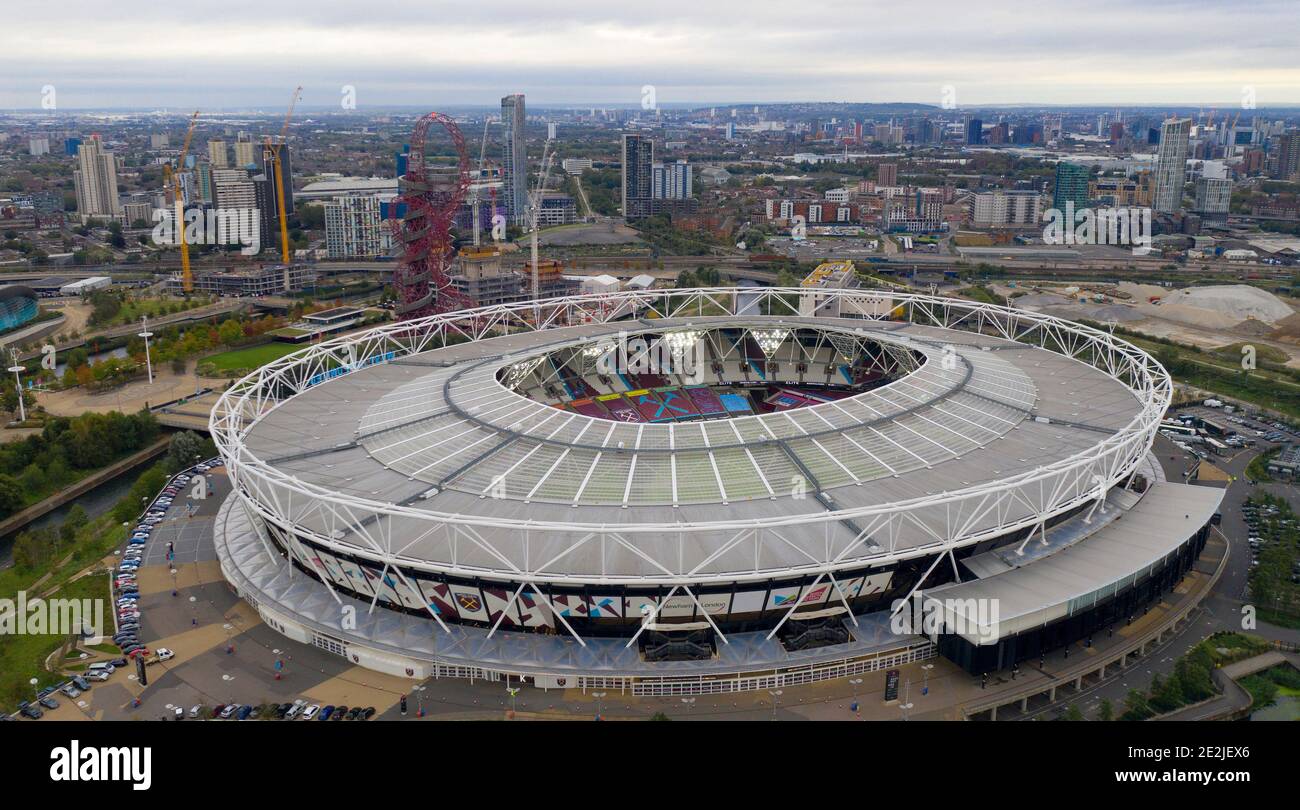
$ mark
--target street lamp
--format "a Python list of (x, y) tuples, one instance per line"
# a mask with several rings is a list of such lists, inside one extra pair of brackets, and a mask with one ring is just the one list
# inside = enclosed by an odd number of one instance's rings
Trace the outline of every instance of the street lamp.
[(853, 699), (850, 709), (857, 713), (859, 701), (858, 699), (859, 687), (863, 682), (863, 678), (851, 678), (850, 682), (853, 688)]
[(776, 722), (777, 716), (777, 709), (779, 702), (779, 697), (783, 694), (783, 690), (778, 689), (776, 690), (769, 690), (769, 693), (772, 697), (772, 720)]
[(921, 667), (923, 671), (923, 680), (922, 695), (924, 696), (928, 695), (928, 679), (930, 672), (935, 666), (932, 664), (926, 664)]
[(142, 332), (137, 335), (144, 339), (146, 354), (146, 361), (148, 376), (148, 381), (151, 386), (153, 381), (152, 371), (149, 338), (154, 334), (148, 330), (147, 323), (147, 314), (142, 317)]
[(607, 693), (603, 691), (599, 692), (592, 692), (591, 694), (597, 701), (598, 707), (597, 709), (596, 720), (601, 720), (603, 716), (603, 706), (602, 699)]
[(511, 715), (514, 716), (516, 712), (516, 697), (520, 689), (517, 687), (507, 687), (507, 691), (511, 699)]
[(689, 714), (697, 699), (694, 697), (684, 697), (680, 700), (687, 708)]
[(13, 364), (8, 370), (14, 374), (19, 408), (20, 420), (25, 423), (26, 419), (23, 392), (21, 384), (20, 373), (26, 369), (19, 363), (17, 349), (11, 349), (11, 353)]
[(909, 719), (909, 710), (914, 706), (910, 701), (910, 678), (905, 681), (905, 690), (904, 701), (900, 706), (903, 716), (903, 720), (906, 721)]

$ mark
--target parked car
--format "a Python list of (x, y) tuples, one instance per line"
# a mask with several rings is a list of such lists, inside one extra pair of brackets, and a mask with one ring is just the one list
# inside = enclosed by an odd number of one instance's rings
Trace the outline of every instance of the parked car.
[(84, 692), (90, 690), (90, 684), (85, 679), (78, 675), (74, 675), (71, 679), (72, 684), (77, 688)]
[(162, 661), (166, 661), (175, 657), (175, 653), (167, 648), (158, 648), (156, 652), (159, 660)]
[(68, 683), (60, 691), (68, 697), (74, 699), (80, 696), (81, 692), (74, 684)]
[(376, 714), (376, 709), (373, 707), (366, 707), (362, 712), (360, 719), (364, 720), (368, 720)]
[(215, 706), (211, 711), (210, 718), (213, 719), (217, 719), (225, 709), (226, 707), (224, 704)]
[(344, 719), (349, 710), (349, 707), (345, 705), (336, 707), (332, 715), (332, 720), (336, 721), (340, 721)]
[(328, 721), (335, 710), (334, 705), (327, 705), (321, 709), (320, 713), (318, 716), (318, 720), (323, 721)]
[(24, 700), (19, 706), (20, 714), (31, 719), (39, 719), (44, 715), (40, 707), (25, 701)]
[(59, 704), (52, 696), (46, 695), (40, 697), (38, 701), (41, 706), (47, 709), (53, 710), (58, 708)]
[(306, 720), (312, 720), (322, 708), (318, 704), (313, 704), (304, 709), (301, 715), (301, 719)]
[(108, 681), (111, 677), (112, 670), (99, 670), (94, 672), (88, 673), (84, 676), (87, 680), (97, 682), (103, 682)]
[(231, 704), (224, 707), (219, 715), (220, 719), (228, 719), (234, 715), (241, 707), (237, 704)]
[(238, 711), (235, 719), (242, 721), (248, 719), (254, 708), (250, 705), (244, 705)]

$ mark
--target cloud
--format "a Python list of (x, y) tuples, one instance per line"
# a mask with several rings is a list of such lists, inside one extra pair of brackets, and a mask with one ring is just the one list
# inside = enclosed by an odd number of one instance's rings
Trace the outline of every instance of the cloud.
[(605, 5), (564, 0), (442, 4), (404, 0), (364, 6), (331, 0), (265, 2), (178, 0), (136, 16), (83, 0), (73, 0), (42, 16), (12, 17), (0, 33), (0, 107), (35, 107), (44, 84), (57, 86), (61, 106), (283, 106), (293, 85), (305, 85), (304, 104), (333, 104), (342, 85), (356, 86), (359, 105), (494, 103), (505, 92), (526, 92), (533, 103), (636, 104), (643, 84), (655, 85), (660, 103), (757, 102), (812, 100), (937, 102), (942, 85), (953, 85), (963, 106), (1006, 103), (1226, 103), (1239, 98), (1243, 85), (1254, 85), (1260, 105), (1300, 103), (1300, 70), (1293, 58), (1292, 32), (1300, 29), (1300, 5), (1288, 2), (1243, 3), (1190, 0), (1012, 2), (994, 7), (962, 0), (933, 0), (921, 6), (839, 0), (689, 2), (658, 0), (653, 4)]

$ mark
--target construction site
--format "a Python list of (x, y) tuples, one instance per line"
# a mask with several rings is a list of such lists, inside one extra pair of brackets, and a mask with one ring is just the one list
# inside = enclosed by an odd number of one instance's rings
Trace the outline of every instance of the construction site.
[(1213, 285), (1173, 289), (1157, 285), (1128, 282), (1095, 285), (1033, 281), (989, 285), (990, 289), (1018, 308), (1073, 319), (1112, 325), (1155, 338), (1168, 340), (1211, 351), (1243, 342), (1271, 347), (1288, 355), (1285, 365), (1300, 369), (1300, 318), (1292, 301), (1248, 284)]

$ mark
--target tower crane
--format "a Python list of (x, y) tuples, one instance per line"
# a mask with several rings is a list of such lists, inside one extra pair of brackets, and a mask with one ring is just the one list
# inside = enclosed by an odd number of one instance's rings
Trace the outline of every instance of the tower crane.
[(279, 224), (282, 261), (286, 268), (291, 262), (288, 234), (284, 187), (287, 182), (291, 182), (291, 178), (283, 177), (280, 150), (287, 142), (287, 132), (296, 104), (300, 97), (303, 88), (299, 85), (294, 91), (281, 130), (278, 143), (273, 143), (268, 135), (263, 143), (270, 149), (272, 168), (276, 191), (276, 201)]
[(183, 289), (186, 294), (191, 293), (193, 286), (193, 277), (185, 235), (184, 208), (183, 192), (176, 186), (175, 173), (184, 170), (184, 164), (189, 150), (199, 111), (197, 109), (191, 116), (180, 154), (178, 158), (176, 172), (172, 170), (170, 164), (164, 164), (163, 170), (164, 178), (164, 189), (171, 191), (173, 202), (176, 207), (176, 219), (174, 226), (178, 235), (181, 252)]
[(554, 157), (551, 147), (552, 141), (548, 138), (545, 143), (541, 162), (539, 166), (538, 182), (531, 196), (529, 207), (529, 220), (528, 224), (531, 230), (532, 297), (535, 303), (539, 297), (539, 257), (538, 236), (540, 212), (542, 197), (548, 180)]
[(481, 226), (480, 189), (483, 182), (488, 131), (491, 115), (485, 115), (484, 125), (477, 170), (477, 180), (471, 190), (471, 201), (473, 224), (473, 245), (477, 250), (481, 245)]

